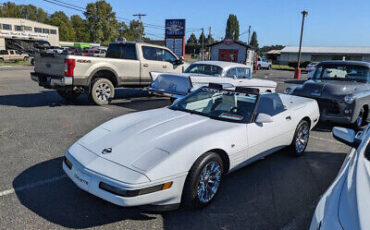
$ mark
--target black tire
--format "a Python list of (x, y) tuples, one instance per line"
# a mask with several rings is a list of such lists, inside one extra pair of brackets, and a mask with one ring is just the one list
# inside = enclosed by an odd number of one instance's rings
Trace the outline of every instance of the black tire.
[(34, 65), (34, 58), (31, 58), (31, 62), (30, 60), (31, 65), (35, 66)]
[[(185, 182), (183, 190), (182, 199), (182, 205), (186, 208), (200, 208), (204, 207), (210, 203), (214, 198), (220, 188), (223, 172), (224, 174), (223, 162), (220, 156), (216, 153), (212, 152), (208, 152), (203, 155), (197, 159), (190, 170)], [(202, 201), (198, 194), (198, 190), (201, 186), (201, 174), (206, 168), (211, 167), (214, 162), (220, 170), (220, 174), (216, 191), (213, 194), (208, 201)], [(209, 182), (211, 177), (207, 177)]]
[(24, 57), (23, 60), (25, 62), (29, 61), (28, 60), (28, 57)]
[(0, 63), (4, 62), (4, 59), (2, 58), (0, 58)]
[[(295, 133), (291, 144), (288, 148), (289, 152), (294, 156), (299, 156), (303, 154), (307, 146), (309, 140), (310, 128), (309, 122), (305, 120), (302, 120), (298, 125), (295, 131)], [(302, 137), (300, 133), (305, 127), (307, 130), (307, 137)], [(301, 137), (305, 139), (305, 142), (302, 147), (301, 145), (299, 148), (300, 143), (301, 144), (303, 143), (296, 139), (300, 138), (301, 140)]]
[(63, 98), (67, 101), (71, 102), (72, 100), (72, 102), (76, 100), (80, 95), (81, 94), (77, 92), (72, 90), (73, 89), (57, 89), (57, 93)]
[(96, 105), (106, 105), (110, 103), (112, 98), (114, 98), (114, 95), (115, 91), (114, 86), (110, 80), (105, 78), (96, 78), (92, 83), (91, 91), (90, 93), (90, 97), (92, 100)]
[(362, 128), (366, 123), (366, 118), (365, 109), (363, 108), (361, 108), (360, 112), (356, 120), (352, 125), (353, 129), (358, 130)]

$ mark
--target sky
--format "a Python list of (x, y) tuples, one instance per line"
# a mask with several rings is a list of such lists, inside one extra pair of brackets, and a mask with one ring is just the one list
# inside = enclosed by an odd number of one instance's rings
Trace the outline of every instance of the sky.
[[(164, 26), (165, 19), (178, 18), (186, 18), (186, 37), (188, 38), (192, 32), (199, 36), (202, 27), (207, 35), (210, 26), (214, 38), (218, 40), (224, 38), (226, 22), (229, 14), (235, 14), (239, 20), (241, 36), (239, 40), (248, 41), (247, 26), (251, 25), (252, 31), (256, 31), (258, 40), (260, 46), (277, 44), (291, 46), (298, 46), (302, 16), (300, 12), (304, 10), (309, 12), (305, 22), (303, 42), (303, 46), (370, 46), (370, 0), (232, 0), (226, 1), (216, 0), (212, 1), (196, 0), (177, 1), (173, 0), (142, 0), (138, 1), (128, 0), (107, 0), (112, 6), (118, 17), (134, 19), (133, 14), (138, 13), (144, 13), (148, 15), (143, 18), (143, 22), (155, 25), (144, 29), (151, 39), (159, 39), (164, 37), (164, 29), (158, 26)], [(18, 4), (32, 4), (42, 8), (49, 13), (60, 10), (64, 11), (69, 16), (76, 14), (82, 15), (81, 12), (55, 5), (42, 0), (10, 0)], [(90, 0), (59, 0), (64, 2), (84, 7), (90, 2), (95, 2)], [(0, 0), (0, 4), (9, 1), (7, 0)]]

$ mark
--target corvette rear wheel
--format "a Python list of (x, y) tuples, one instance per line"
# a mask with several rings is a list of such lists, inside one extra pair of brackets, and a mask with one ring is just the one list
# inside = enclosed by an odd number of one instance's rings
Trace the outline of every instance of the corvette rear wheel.
[(289, 147), (290, 152), (295, 156), (299, 156), (303, 154), (307, 146), (309, 138), (310, 130), (309, 124), (306, 120), (302, 120), (298, 125), (296, 129), (294, 137), (292, 142), (290, 146)]
[(208, 152), (202, 156), (195, 162), (190, 171), (188, 175), (184, 186), (183, 193), (183, 205), (188, 208), (200, 208), (205, 206), (209, 204), (214, 198), (218, 191), (220, 186), (223, 173), (223, 162), (220, 156), (216, 153), (212, 152)]

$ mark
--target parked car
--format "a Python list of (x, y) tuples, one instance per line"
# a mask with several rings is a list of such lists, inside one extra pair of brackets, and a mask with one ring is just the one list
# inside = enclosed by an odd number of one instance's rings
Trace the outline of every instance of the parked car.
[(74, 100), (82, 93), (88, 94), (94, 103), (98, 105), (108, 104), (114, 96), (114, 89), (121, 86), (128, 87), (144, 87), (149, 86), (152, 80), (149, 73), (150, 71), (183, 72), (184, 65), (184, 61), (176, 56), (172, 51), (165, 47), (139, 42), (124, 42), (120, 41), (115, 43), (110, 44), (107, 51), (106, 58), (70, 55), (59, 55), (41, 54), (35, 57), (35, 72), (31, 73), (31, 78), (43, 87), (56, 89), (60, 96), (68, 100)]
[(50, 46), (47, 50), (46, 52), (48, 53), (52, 53), (61, 54), (63, 53), (65, 49), (61, 47), (55, 46)]
[(83, 54), (83, 56), (88, 56), (101, 57), (105, 57), (106, 53), (106, 50), (100, 49), (86, 49)]
[(317, 123), (319, 118), (319, 109), (315, 100), (276, 93), (260, 93), (255, 89), (238, 87), (234, 90), (224, 90), (221, 85), (211, 83), (211, 87), (203, 87), (168, 107), (125, 115), (104, 123), (80, 139), (67, 150), (63, 164), (63, 169), (71, 180), (80, 188), (112, 203), (122, 206), (152, 205), (160, 206), (160, 209), (178, 207), (181, 202), (187, 207), (203, 207), (212, 201), (218, 190), (224, 175), (285, 147), (295, 156), (303, 154), (308, 143), (310, 131)]
[(29, 55), (25, 53), (19, 52), (21, 51), (11, 50), (0, 50), (0, 62), (19, 61), (27, 61), (29, 59)]
[(259, 56), (257, 59), (257, 68), (258, 70), (265, 69), (271, 69), (272, 67), (272, 63), (270, 62), (265, 58)]
[(316, 208), (311, 224), (310, 230), (332, 230), (336, 229), (345, 230), (349, 229), (353, 230), (370, 229), (370, 221), (369, 217), (370, 209), (370, 148), (369, 144), (370, 136), (370, 125), (364, 131), (360, 131), (356, 134), (354, 130), (346, 128), (334, 127), (332, 133), (334, 137), (341, 142), (353, 147), (347, 156), (336, 178), (327, 190), (322, 196)]
[(252, 70), (245, 65), (231, 62), (213, 61), (199, 61), (192, 64), (185, 70), (183, 74), (161, 73), (155, 72), (151, 72), (151, 74), (153, 81), (148, 90), (153, 94), (169, 96), (173, 99), (180, 98), (197, 89), (210, 83), (216, 83), (231, 87), (241, 86), (259, 89), (260, 92), (275, 92), (277, 83), (273, 81), (252, 78)]
[(306, 66), (306, 68), (308, 80), (312, 79), (314, 73), (316, 69), (316, 66), (320, 63), (318, 62), (312, 62)]
[(348, 124), (353, 124), (356, 129), (362, 127), (367, 121), (369, 117), (370, 93), (370, 70), (370, 63), (357, 61), (324, 61), (317, 65), (315, 73), (312, 80), (307, 81), (300, 86), (296, 87), (289, 87), (286, 89), (286, 93), (294, 95), (312, 98), (317, 100), (320, 108), (320, 119), (324, 121), (330, 121)]

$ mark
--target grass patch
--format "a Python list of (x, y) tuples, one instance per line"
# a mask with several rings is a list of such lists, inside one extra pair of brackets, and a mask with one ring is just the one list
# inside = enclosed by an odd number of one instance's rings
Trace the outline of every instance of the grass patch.
[[(271, 69), (282, 70), (294, 71), (294, 68), (287, 65), (281, 65), (273, 64), (272, 67), (273, 68)], [(305, 71), (305, 68), (301, 68), (301, 71)]]
[(24, 66), (31, 65), (30, 62), (20, 61), (18, 62), (0, 62), (0, 66)]

